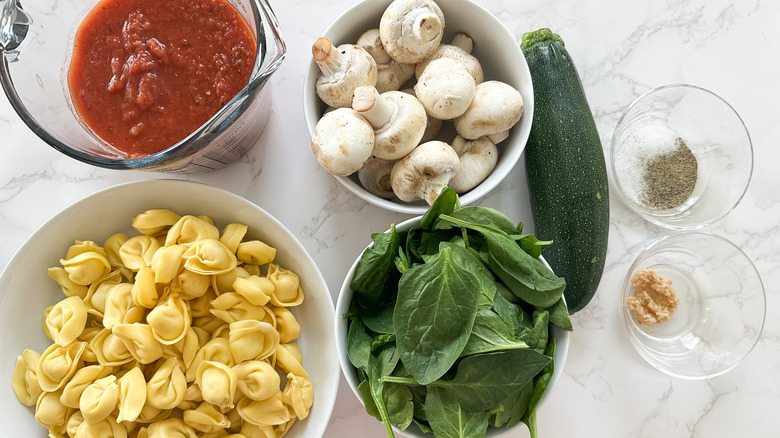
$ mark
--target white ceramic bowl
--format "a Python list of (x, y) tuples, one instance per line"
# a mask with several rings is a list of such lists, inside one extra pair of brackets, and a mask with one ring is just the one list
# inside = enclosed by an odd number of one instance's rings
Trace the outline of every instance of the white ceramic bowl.
[[(349, 312), (353, 294), (350, 284), (358, 262), (363, 252), (360, 253), (346, 275), (337, 299), (335, 325), (336, 344), (339, 362), (343, 374), (349, 386), (357, 399), (363, 402), (357, 388), (360, 382), (357, 371), (350, 361), (347, 354), (348, 318), (341, 317)], [(543, 395), (537, 408), (541, 408), (548, 397), (553, 391), (563, 372), (569, 348), (570, 333), (556, 326), (552, 326), (551, 332), (556, 341), (556, 347), (554, 355), (555, 368), (550, 383)], [(432, 436), (423, 432), (415, 424), (411, 424), (407, 429), (401, 432), (397, 427), (393, 426), (394, 431), (403, 435), (418, 438), (424, 438)], [(396, 231), (400, 233), (420, 225), (421, 216), (406, 220), (396, 225)], [(505, 428), (488, 427), (487, 437), (495, 437), (507, 431)], [(513, 427), (526, 427), (521, 422)], [(544, 258), (540, 259), (549, 267)], [(366, 247), (373, 246), (373, 242)]]
[[(442, 43), (449, 43), (456, 32), (467, 32), (474, 40), (474, 49), (472, 53), (480, 62), (483, 68), (485, 80), (497, 80), (508, 83), (520, 91), (524, 102), (524, 115), (512, 129), (509, 138), (499, 144), (499, 158), (496, 167), (486, 180), (470, 191), (460, 196), (461, 205), (468, 205), (481, 198), (495, 188), (515, 166), (525, 147), (530, 131), (534, 108), (533, 90), (530, 72), (518, 43), (502, 23), (486, 9), (468, 0), (441, 0), (437, 2), (445, 16), (445, 31)], [(377, 28), (382, 14), (391, 0), (366, 0), (358, 3), (338, 17), (322, 34), (336, 45), (355, 42), (361, 33), (372, 28)], [(423, 214), (429, 206), (422, 200), (409, 203), (396, 199), (388, 200), (372, 194), (364, 189), (357, 178), (357, 173), (347, 177), (337, 177), (340, 182), (356, 195), (370, 203), (394, 211), (412, 214)], [(312, 59), (304, 81), (304, 115), (309, 132), (312, 137), (317, 122), (327, 107), (317, 96), (315, 86), (319, 70), (316, 64)], [(450, 137), (441, 139), (449, 144), (454, 137), (454, 130)], [(441, 131), (448, 131), (444, 126)]]
[(166, 208), (185, 214), (210, 215), (219, 227), (233, 221), (249, 225), (249, 237), (260, 238), (278, 249), (276, 260), (283, 266), (299, 274), (306, 299), (301, 305), (291, 308), (302, 328), (298, 342), (304, 354), (304, 364), (315, 390), (314, 403), (310, 415), (293, 426), (287, 436), (321, 438), (329, 421), (338, 391), (339, 371), (334, 344), (333, 323), (334, 317), (332, 300), (325, 282), (316, 265), (304, 248), (282, 224), (258, 206), (228, 191), (193, 182), (170, 180), (153, 180), (118, 185), (93, 194), (69, 206), (50, 219), (29, 237), (10, 261), (0, 277), (0, 329), (5, 334), (0, 339), (0, 407), (1, 437), (47, 437), (46, 430), (35, 421), (32, 409), (25, 407), (17, 400), (10, 383), (17, 356), (26, 348), (32, 348), (41, 353), (51, 342), (43, 334), (41, 324), (44, 309), (64, 297), (58, 285), (47, 276), (47, 268), (55, 266), (75, 239), (103, 241), (113, 233), (139, 234), (131, 228), (131, 220), (137, 214), (151, 208)]

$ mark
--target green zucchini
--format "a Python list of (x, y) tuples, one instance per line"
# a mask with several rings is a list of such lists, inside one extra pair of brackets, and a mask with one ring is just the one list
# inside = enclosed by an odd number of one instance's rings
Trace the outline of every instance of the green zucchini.
[(534, 92), (534, 112), (531, 131), (524, 153), (535, 235), (541, 239), (554, 241), (554, 245), (546, 246), (541, 252), (556, 274), (565, 278), (567, 284), (564, 295), (571, 314), (583, 309), (594, 296), (602, 276), (607, 251), (609, 227), (609, 190), (604, 154), (598, 131), (579, 76), (560, 36), (545, 28), (523, 35), (521, 44), (531, 75)]

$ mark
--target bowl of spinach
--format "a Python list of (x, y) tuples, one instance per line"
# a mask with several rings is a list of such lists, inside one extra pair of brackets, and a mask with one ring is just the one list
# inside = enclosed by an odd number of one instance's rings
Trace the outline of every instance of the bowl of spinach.
[(541, 247), (550, 243), (522, 233), (522, 224), (517, 225), (497, 210), (478, 206), (460, 207), (457, 195), (447, 188), (424, 215), (390, 227), (386, 232), (372, 234), (372, 241), (346, 274), (337, 303), (336, 340), (341, 368), (351, 388), (370, 414), (384, 424), (389, 438), (400, 432), (407, 436), (462, 437), (494, 436), (512, 427), (526, 424), (533, 438), (537, 436), (535, 413), (560, 376), (567, 354), (571, 324), (563, 295), (565, 280), (555, 275), (541, 256)]

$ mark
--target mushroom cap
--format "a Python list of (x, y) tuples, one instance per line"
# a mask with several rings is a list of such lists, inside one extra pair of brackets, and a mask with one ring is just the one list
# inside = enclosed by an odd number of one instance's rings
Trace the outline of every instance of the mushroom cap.
[(430, 62), (436, 59), (447, 58), (451, 58), (460, 62), (465, 66), (470, 74), (474, 79), (476, 84), (483, 82), (483, 71), (478, 59), (461, 48), (453, 45), (445, 44), (441, 44), (434, 53), (422, 61), (415, 65), (415, 75), (419, 78), (422, 74), (424, 70)]
[(366, 50), (359, 46), (348, 44), (342, 44), (334, 49), (339, 53), (315, 53), (315, 59), (319, 56), (329, 59), (336, 57), (340, 60), (334, 63), (334, 69), (323, 68), (318, 59), (321, 70), (316, 83), (316, 91), (321, 100), (328, 105), (337, 108), (350, 106), (354, 89), (364, 85), (375, 85), (377, 78), (377, 68), (376, 61)]
[[(420, 143), (424, 143), (435, 139), (437, 136), (443, 124), (442, 120), (438, 119), (434, 117), (427, 113), (427, 119), (426, 128)], [(415, 95), (414, 89), (410, 88), (401, 90), (401, 91), (408, 94)]]
[(457, 193), (461, 194), (469, 191), (481, 183), (492, 172), (496, 165), (498, 157), (498, 150), (494, 143), (487, 137), (483, 137), (473, 140), (466, 140), (459, 136), (453, 141), (452, 146), (459, 156), (460, 162), (458, 171), (454, 177), (449, 181), (448, 186)]
[(399, 159), (406, 155), (419, 145), (424, 134), (427, 123), (427, 115), (424, 107), (415, 96), (398, 91), (389, 91), (381, 94), (382, 98), (386, 99), (394, 108), (389, 122), (383, 126), (374, 129), (374, 143), (373, 156), (387, 160), (394, 160)]
[(430, 115), (441, 120), (453, 119), (463, 114), (469, 107), (475, 94), (476, 86), (474, 79), (462, 63), (451, 58), (446, 57), (431, 61), (422, 73), (414, 87), (416, 95)]
[(360, 46), (366, 50), (375, 60), (378, 66), (389, 63), (392, 59), (387, 53), (382, 44), (378, 27), (367, 31), (360, 35), (356, 41), (356, 45)]
[(449, 144), (439, 141), (431, 141), (420, 145), (394, 165), (391, 174), (391, 185), (396, 196), (403, 201), (409, 202), (419, 198), (431, 204), (436, 200), (442, 189), (446, 187), (451, 178), (457, 173), (460, 161), (456, 152)]
[(359, 114), (350, 108), (339, 108), (324, 115), (317, 123), (314, 135), (311, 140), (312, 151), (322, 167), (331, 174), (338, 176), (346, 176), (358, 171), (371, 156), (374, 144), (374, 134), (373, 127)]
[(414, 76), (415, 66), (414, 64), (401, 63), (391, 59), (390, 63), (378, 65), (378, 71), (376, 85), (377, 90), (381, 93), (388, 91), (394, 91), (398, 90), (410, 79)]
[(436, 50), (442, 38), (445, 22), (443, 13), (437, 4), (431, 0), (394, 0), (386, 9), (381, 18), (379, 27), (381, 39), (387, 53), (396, 60), (400, 62), (414, 64), (424, 59)]
[(473, 100), (466, 111), (454, 120), (455, 128), (458, 134), (467, 139), (476, 139), (480, 137), (494, 135), (510, 129), (519, 121), (523, 113), (523, 99), (519, 91), (505, 83), (497, 81), (486, 81), (477, 86)]
[(386, 160), (372, 156), (358, 172), (358, 179), (365, 190), (381, 198), (388, 199), (395, 197), (392, 187), (390, 177), (392, 169), (395, 163), (395, 160)]

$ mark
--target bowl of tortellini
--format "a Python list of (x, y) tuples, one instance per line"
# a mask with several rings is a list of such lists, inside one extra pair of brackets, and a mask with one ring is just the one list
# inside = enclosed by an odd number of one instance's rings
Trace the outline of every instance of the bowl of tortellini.
[(340, 374), (334, 341), (334, 309), (326, 283), (308, 252), (280, 222), (252, 203), (232, 193), (203, 184), (177, 180), (153, 180), (122, 184), (97, 192), (62, 210), (28, 238), (0, 276), (0, 304), (5, 311), (0, 323), (6, 334), (0, 339), (4, 385), (0, 385), (2, 436), (151, 438), (174, 437), (320, 437), (324, 433), (335, 403)]

